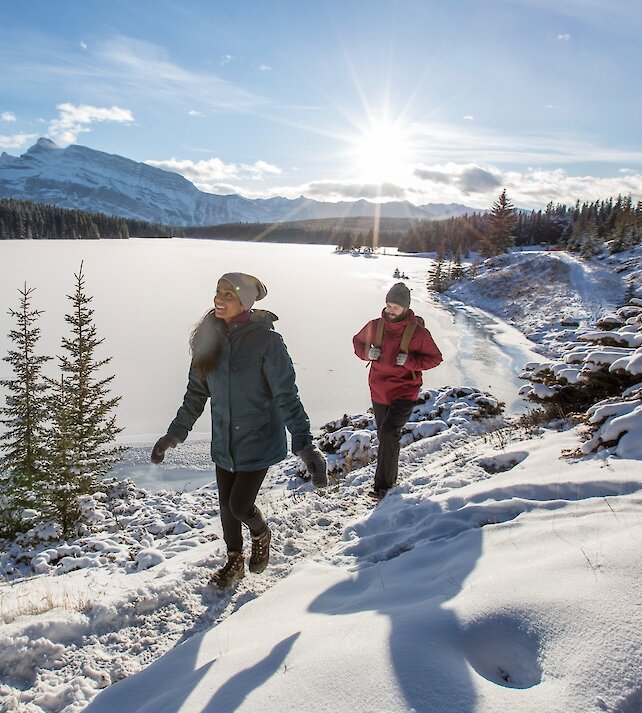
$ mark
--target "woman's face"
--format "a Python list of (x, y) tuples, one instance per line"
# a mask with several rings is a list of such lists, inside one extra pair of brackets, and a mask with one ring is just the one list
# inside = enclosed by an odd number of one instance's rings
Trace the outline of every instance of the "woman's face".
[(214, 299), (215, 312), (216, 316), (222, 319), (227, 323), (231, 322), (238, 315), (245, 311), (245, 309), (242, 304), (234, 287), (228, 281), (220, 279), (218, 283), (216, 293)]

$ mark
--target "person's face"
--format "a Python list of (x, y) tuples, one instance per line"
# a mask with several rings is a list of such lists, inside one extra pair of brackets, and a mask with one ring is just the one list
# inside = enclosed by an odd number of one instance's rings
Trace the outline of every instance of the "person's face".
[(228, 323), (245, 310), (234, 287), (228, 281), (220, 279), (218, 283), (216, 293), (214, 299), (215, 315)]
[(387, 302), (385, 308), (385, 315), (392, 321), (398, 320), (405, 314), (406, 310), (405, 308), (399, 305), (393, 303)]

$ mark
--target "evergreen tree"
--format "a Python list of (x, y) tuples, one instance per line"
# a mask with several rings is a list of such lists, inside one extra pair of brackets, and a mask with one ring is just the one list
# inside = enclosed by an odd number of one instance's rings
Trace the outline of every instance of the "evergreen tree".
[(445, 274), (443, 258), (441, 254), (438, 254), (436, 259), (428, 276), (427, 285), (428, 289), (439, 293), (444, 292), (448, 285), (447, 284), (448, 281)]
[(42, 312), (31, 307), (31, 300), (34, 289), (25, 287), (20, 292), (20, 310), (9, 310), (9, 314), (16, 319), (17, 327), (9, 332), (9, 338), (15, 346), (3, 359), (10, 364), (15, 375), (13, 379), (1, 379), (0, 384), (10, 392), (4, 407), (0, 408), (0, 422), (7, 428), (0, 438), (3, 455), (0, 459), (0, 529), (4, 535), (12, 536), (21, 529), (22, 511), (29, 508), (37, 509), (40, 503), (40, 490), (44, 475), (45, 451), (45, 424), (47, 417), (46, 399), (47, 385), (42, 374), (42, 367), (51, 357), (38, 355), (36, 349), (41, 330), (36, 323)]
[(50, 449), (54, 457), (51, 467), (53, 480), (58, 484), (55, 493), (51, 493), (54, 508), (60, 508), (68, 491), (77, 495), (93, 493), (97, 488), (99, 478), (109, 472), (117, 460), (122, 449), (114, 445), (115, 438), (122, 429), (118, 428), (113, 411), (121, 397), (109, 397), (109, 385), (114, 377), (99, 378), (98, 372), (110, 362), (111, 358), (96, 360), (96, 350), (104, 340), (98, 338), (90, 304), (93, 298), (86, 294), (82, 265), (76, 277), (76, 289), (74, 294), (69, 296), (73, 309), (64, 318), (71, 327), (71, 337), (62, 339), (63, 354), (59, 359), (62, 376), (60, 384), (56, 383), (57, 397), (51, 402), (54, 427), (50, 443)]
[(75, 441), (78, 433), (73, 419), (76, 415), (74, 405), (74, 395), (63, 374), (59, 380), (51, 383), (52, 388), (48, 400), (51, 416), (51, 426), (47, 437), (48, 468), (49, 476), (43, 488), (43, 517), (59, 524), (62, 536), (66, 538), (73, 534), (80, 519), (80, 509), (78, 505), (78, 497), (87, 493), (87, 479), (78, 477), (79, 473), (76, 465), (77, 457), (77, 449)]
[(506, 189), (503, 189), (498, 198), (493, 205), (488, 220), (488, 228), (483, 238), (482, 249), (482, 253), (485, 257), (489, 257), (506, 252), (514, 245), (514, 239), (513, 232), (516, 222), (515, 210), (506, 193)]

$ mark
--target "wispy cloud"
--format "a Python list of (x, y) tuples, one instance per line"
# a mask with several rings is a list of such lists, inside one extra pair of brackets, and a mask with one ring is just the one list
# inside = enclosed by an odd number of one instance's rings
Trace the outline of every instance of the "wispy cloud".
[(1, 113), (0, 116), (0, 120), (4, 121), (5, 122), (13, 122), (17, 121), (15, 113), (10, 111), (6, 111)]
[(418, 156), (429, 156), (435, 161), (474, 162), (480, 164), (520, 163), (528, 165), (549, 166), (582, 162), (616, 164), (642, 163), (642, 150), (603, 146), (597, 141), (593, 142), (577, 135), (558, 131), (547, 133), (494, 132), (480, 128), (473, 124), (460, 125), (428, 124), (414, 123), (409, 130), (412, 135), (412, 142)]
[(88, 49), (88, 45), (83, 41), (81, 41), (80, 44), (80, 46), (82, 50), (86, 50)]
[(129, 123), (133, 122), (134, 118), (130, 110), (114, 106), (109, 108), (86, 105), (75, 105), (68, 103), (57, 105), (60, 116), (49, 124), (49, 134), (58, 142), (62, 144), (74, 143), (80, 133), (90, 132), (90, 125), (96, 122), (106, 122)]
[(336, 181), (326, 180), (309, 182), (304, 186), (296, 188), (293, 192), (300, 191), (308, 196), (328, 200), (356, 199), (381, 200), (395, 200), (404, 199), (407, 195), (405, 187), (388, 182), (365, 184), (346, 181)]
[[(175, 62), (164, 47), (153, 43), (122, 35), (94, 41), (84, 49), (80, 60), (78, 47), (73, 49), (53, 36), (41, 33), (20, 36), (19, 40), (0, 29), (0, 60), (10, 66), (14, 75), (20, 77), (23, 84), (36, 88), (44, 84), (56, 86), (60, 94), (73, 97), (82, 97), (85, 102), (97, 105), (126, 104), (137, 106), (143, 101), (155, 105), (170, 103), (173, 107), (182, 102), (189, 108), (194, 104), (212, 109), (242, 110), (266, 104), (265, 99), (228, 81), (215, 72), (194, 71)], [(24, 53), (24, 46), (29, 46), (29, 53)]]
[(272, 71), (272, 67), (269, 67), (271, 66), (265, 64), (261, 64), (259, 67), (259, 70), (263, 72), (268, 71)]
[(172, 158), (168, 160), (148, 160), (144, 162), (149, 165), (183, 175), (201, 190), (208, 192), (218, 192), (221, 182), (235, 181), (263, 181), (266, 175), (278, 175), (282, 173), (281, 169), (260, 159), (253, 164), (241, 163), (226, 163), (217, 157), (197, 162)]
[(556, 38), (560, 41), (566, 41), (566, 42), (570, 41), (571, 37), (571, 35), (567, 33), (562, 33), (564, 34), (558, 34)]
[(190, 110), (188, 113), (189, 116), (198, 117), (202, 117), (203, 115), (203, 113), (199, 111), (195, 110)]
[(33, 143), (37, 138), (37, 134), (31, 134), (19, 133), (12, 135), (0, 135), (0, 148), (5, 149), (20, 149)]

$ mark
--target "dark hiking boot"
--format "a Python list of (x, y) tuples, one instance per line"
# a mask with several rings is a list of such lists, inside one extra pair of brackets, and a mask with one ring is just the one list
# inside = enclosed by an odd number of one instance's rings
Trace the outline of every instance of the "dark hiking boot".
[(210, 579), (210, 584), (220, 589), (223, 589), (245, 577), (245, 566), (243, 554), (239, 552), (228, 552), (228, 558), (226, 563), (214, 573)]
[(388, 488), (372, 488), (374, 489), (368, 492), (368, 496), (378, 501), (382, 500), (388, 492)]
[(269, 561), (269, 549), (271, 538), (271, 530), (267, 527), (261, 534), (252, 537), (252, 550), (249, 565), (250, 572), (255, 573), (260, 573), (264, 571)]

